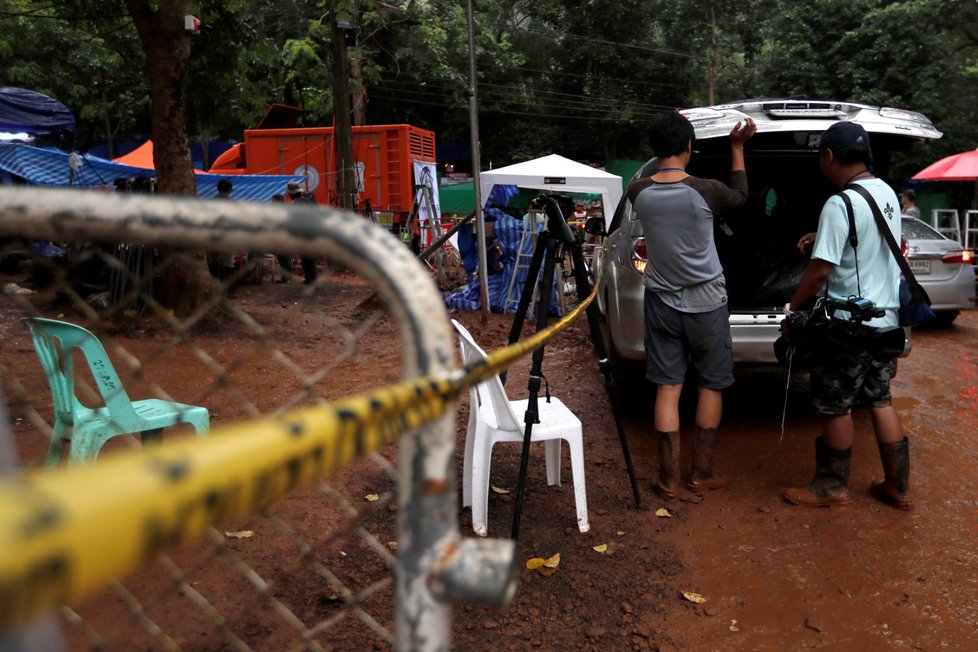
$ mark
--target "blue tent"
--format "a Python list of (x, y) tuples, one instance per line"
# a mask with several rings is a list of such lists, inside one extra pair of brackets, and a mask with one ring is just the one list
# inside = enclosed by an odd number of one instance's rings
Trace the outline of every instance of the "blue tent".
[(34, 135), (58, 135), (73, 136), (75, 132), (75, 117), (65, 105), (43, 94), (28, 90), (14, 87), (1, 87), (0, 92), (0, 131), (13, 132), (24, 132)]
[[(71, 180), (68, 153), (54, 148), (40, 148), (22, 144), (0, 144), (0, 170), (23, 180), (31, 185), (93, 187), (113, 185), (116, 179), (123, 178), (127, 179), (139, 176), (155, 177), (155, 170), (128, 166), (87, 154), (80, 155), (80, 166)], [(217, 196), (216, 183), (223, 178), (229, 178), (233, 184), (232, 199), (258, 201), (269, 201), (274, 194), (284, 194), (288, 181), (303, 181), (300, 175), (226, 175), (196, 174), (198, 198), (212, 198)]]

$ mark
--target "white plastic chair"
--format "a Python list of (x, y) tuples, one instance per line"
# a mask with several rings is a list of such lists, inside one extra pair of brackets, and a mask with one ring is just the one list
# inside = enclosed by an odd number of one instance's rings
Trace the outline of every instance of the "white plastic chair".
[[(513, 401), (508, 399), (500, 378), (496, 375), (470, 390), (470, 406), (463, 465), (463, 506), (472, 506), (472, 529), (480, 536), (487, 536), (487, 507), (492, 448), (498, 442), (522, 443), (524, 434), (523, 416), (529, 399)], [(560, 485), (561, 439), (569, 444), (578, 526), (581, 532), (589, 531), (585, 483), (582, 423), (559, 399), (551, 396), (549, 403), (543, 396), (538, 401), (540, 423), (533, 424), (531, 442), (544, 442), (548, 485)], [(486, 354), (474, 341), (467, 329), (453, 319), (453, 325), (460, 335), (460, 345), (463, 362), (469, 364), (486, 359)]]

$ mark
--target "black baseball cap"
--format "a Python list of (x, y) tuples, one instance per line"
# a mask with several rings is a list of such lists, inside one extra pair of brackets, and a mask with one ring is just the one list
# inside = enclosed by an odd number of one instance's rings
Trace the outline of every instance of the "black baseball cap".
[(830, 149), (837, 157), (846, 158), (851, 154), (870, 152), (870, 142), (868, 133), (859, 123), (845, 121), (832, 124), (822, 135), (819, 145), (819, 149)]

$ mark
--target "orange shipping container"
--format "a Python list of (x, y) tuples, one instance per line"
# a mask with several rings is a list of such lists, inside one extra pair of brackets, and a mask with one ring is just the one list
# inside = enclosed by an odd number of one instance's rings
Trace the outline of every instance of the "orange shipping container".
[[(394, 222), (401, 222), (411, 209), (415, 197), (413, 165), (415, 161), (435, 163), (435, 136), (433, 132), (409, 125), (370, 125), (353, 127), (353, 152), (356, 163), (358, 184), (358, 210), (363, 210), (367, 199), (374, 211), (393, 214)], [(307, 192), (312, 192), (319, 203), (337, 205), (337, 183), (334, 132), (333, 127), (309, 127), (311, 128), (255, 129), (245, 131), (244, 142), (229, 150), (216, 160), (210, 173), (282, 174), (306, 175)]]

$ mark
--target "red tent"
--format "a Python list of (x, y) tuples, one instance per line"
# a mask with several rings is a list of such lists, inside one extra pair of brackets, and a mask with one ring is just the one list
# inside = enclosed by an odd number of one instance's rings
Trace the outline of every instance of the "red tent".
[(154, 154), (153, 141), (147, 140), (146, 142), (134, 150), (122, 156), (113, 159), (113, 162), (151, 170), (155, 168), (153, 156)]
[(930, 165), (912, 177), (917, 180), (944, 181), (975, 181), (975, 188), (974, 205), (978, 209), (978, 149), (963, 152), (944, 158)]
[[(113, 159), (114, 162), (150, 170), (155, 170), (154, 157), (154, 148), (152, 140), (148, 140), (137, 148), (127, 154)], [(195, 174), (203, 174), (205, 171), (194, 168)]]

